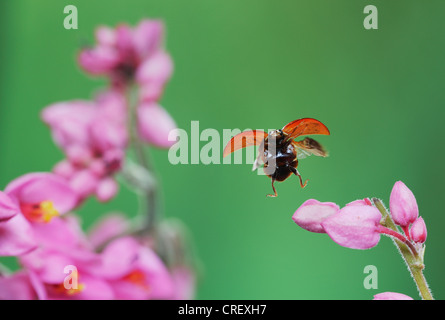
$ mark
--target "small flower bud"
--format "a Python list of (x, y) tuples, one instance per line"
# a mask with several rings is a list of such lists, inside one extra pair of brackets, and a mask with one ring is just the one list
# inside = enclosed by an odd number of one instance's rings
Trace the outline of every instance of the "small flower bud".
[(424, 243), (426, 239), (427, 235), (427, 231), (425, 223), (422, 217), (418, 217), (414, 222), (411, 227), (410, 233), (411, 235), (411, 239), (415, 242), (420, 243)]

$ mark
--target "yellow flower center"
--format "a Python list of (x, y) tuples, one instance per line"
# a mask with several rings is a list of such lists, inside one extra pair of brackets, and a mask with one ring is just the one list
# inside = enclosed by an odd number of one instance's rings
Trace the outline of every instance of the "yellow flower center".
[(47, 223), (51, 221), (55, 217), (60, 215), (56, 209), (51, 201), (43, 201), (37, 204), (22, 204), (21, 209), (23, 213), (27, 219), (33, 222), (40, 222)]

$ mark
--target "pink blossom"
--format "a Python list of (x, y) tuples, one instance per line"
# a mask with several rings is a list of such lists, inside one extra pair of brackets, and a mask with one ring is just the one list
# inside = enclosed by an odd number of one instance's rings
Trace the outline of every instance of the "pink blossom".
[(119, 187), (118, 182), (117, 184), (116, 180), (110, 177), (106, 177), (102, 179), (101, 179), (97, 185), (95, 192), (98, 200), (102, 202), (106, 202), (110, 200), (117, 194)]
[(400, 293), (390, 292), (383, 292), (385, 293), (381, 293), (374, 295), (374, 299), (372, 300), (412, 300), (414, 299), (406, 295)]
[(330, 216), (321, 223), (322, 226), (328, 235), (337, 243), (342, 246), (355, 249), (367, 249), (376, 246), (380, 239), (380, 233), (379, 229), (381, 217), (380, 212), (374, 207), (366, 205), (354, 205), (344, 207), (338, 212)]
[[(32, 275), (32, 281), (34, 289), (37, 293), (38, 299), (44, 300), (51, 299), (49, 300), (72, 299), (76, 300), (95, 299), (113, 299), (114, 295), (109, 283), (104, 279), (95, 275), (91, 275), (89, 269), (93, 266), (100, 263), (100, 257), (85, 248), (77, 248), (73, 251), (64, 251), (42, 247), (38, 249), (20, 257), (20, 260), (25, 269)], [(65, 286), (65, 280), (68, 274), (76, 277), (77, 283), (77, 287), (71, 288)], [(69, 267), (73, 266), (77, 269), (66, 270), (67, 265)]]
[(28, 220), (35, 222), (48, 222), (53, 217), (67, 212), (74, 208), (77, 202), (78, 197), (69, 185), (63, 179), (52, 173), (31, 173), (22, 176), (14, 180), (7, 185), (4, 192), (14, 201), (19, 205), (21, 211)]
[(162, 148), (167, 148), (173, 145), (176, 141), (170, 141), (168, 138), (170, 131), (176, 129), (177, 127), (175, 122), (166, 110), (156, 103), (146, 103), (139, 106), (138, 111), (138, 129), (141, 139), (146, 142)]
[(171, 299), (174, 294), (174, 284), (170, 274), (160, 258), (149, 248), (138, 243), (134, 238), (128, 237), (123, 237), (111, 242), (104, 250), (101, 255), (102, 261), (102, 265), (96, 270), (103, 278), (107, 279), (113, 290), (117, 299)]
[(426, 240), (427, 236), (427, 232), (426, 225), (422, 217), (418, 217), (413, 223), (410, 230), (411, 239), (415, 242), (420, 243), (424, 243)]
[(40, 224), (50, 223), (54, 218), (67, 212), (75, 206), (78, 200), (77, 195), (63, 179), (53, 174), (47, 173), (32, 173), (20, 177), (11, 182), (5, 189), (5, 192), (0, 194), (0, 207), (7, 208), (9, 213), (13, 212), (9, 219), (0, 221), (0, 255), (13, 256), (24, 254), (36, 248), (35, 228)]
[(100, 201), (108, 201), (115, 195), (118, 189), (116, 183), (112, 180), (115, 173), (121, 169), (128, 141), (127, 124), (127, 110), (125, 100), (121, 93), (114, 91), (108, 91), (97, 95), (95, 102), (83, 101), (77, 101), (53, 104), (42, 111), (42, 118), (51, 128), (55, 142), (62, 148), (67, 158), (55, 166), (54, 172), (67, 179), (72, 187), (79, 195), (79, 202), (89, 196), (95, 194)]
[(401, 181), (397, 181), (394, 186), (391, 193), (390, 198), (390, 209), (391, 215), (395, 223), (399, 225), (403, 228), (405, 228), (416, 220), (419, 214), (417, 203), (415, 197), (410, 189)]
[(339, 206), (334, 203), (330, 202), (326, 202), (322, 203), (314, 199), (310, 199), (303, 203), (297, 210), (292, 217), (295, 223), (304, 229), (312, 232), (319, 233), (325, 233), (325, 231), (321, 224), (325, 219), (332, 215), (336, 213), (340, 210)]
[[(98, 269), (101, 274), (112, 280), (112, 285), (123, 299), (133, 298), (138, 299), (153, 295), (159, 299), (194, 299), (196, 284), (196, 279), (194, 271), (183, 262), (184, 254), (182, 250), (179, 255), (171, 251), (167, 256), (174, 257), (174, 263), (170, 262), (168, 275), (164, 265), (154, 254), (152, 250), (136, 242), (133, 238), (125, 237), (121, 240), (112, 241), (104, 251), (104, 265)], [(117, 239), (127, 232), (129, 224), (126, 218), (120, 214), (114, 213), (98, 222), (89, 233), (89, 241), (96, 247), (102, 247), (112, 239)], [(167, 227), (165, 222), (160, 230), (163, 234), (164, 241), (171, 241), (177, 244), (183, 242), (178, 239), (177, 228)], [(134, 257), (142, 254), (144, 258), (136, 265)], [(159, 279), (153, 283), (146, 283), (146, 279), (155, 279)], [(145, 292), (144, 288), (151, 287), (155, 292)], [(131, 288), (131, 284), (136, 285), (137, 290)], [(113, 268), (107, 268), (110, 264)]]
[[(300, 206), (294, 214), (292, 218), (296, 224), (305, 229), (312, 232), (319, 233), (326, 233), (322, 225), (322, 222), (339, 211), (340, 209), (338, 205), (334, 203), (330, 202), (321, 202), (317, 200), (313, 199), (309, 199)], [(360, 199), (349, 203), (345, 206), (364, 206), (371, 205), (370, 199)]]
[(115, 87), (121, 87), (125, 85), (136, 78), (146, 85), (152, 85), (158, 89), (153, 98), (159, 99), (164, 84), (168, 79), (171, 73), (171, 62), (169, 56), (164, 52), (162, 43), (164, 28), (162, 22), (155, 20), (142, 20), (136, 27), (132, 28), (125, 24), (120, 24), (115, 28), (101, 27), (96, 30), (96, 47), (83, 49), (79, 54), (78, 61), (81, 67), (87, 72), (94, 75), (103, 75), (108, 76)]
[[(43, 224), (39, 225), (34, 228), (35, 238), (39, 248), (19, 257), (20, 263), (28, 273), (30, 281), (38, 299), (113, 299), (114, 295), (107, 281), (93, 274), (90, 270), (100, 264), (100, 255), (94, 252), (86, 237), (82, 231), (77, 219), (72, 216), (60, 218), (55, 218), (51, 224)], [(65, 279), (71, 271), (67, 272), (66, 266), (70, 267), (75, 266), (75, 275), (70, 274), (77, 277), (78, 288), (67, 288), (65, 285)]]

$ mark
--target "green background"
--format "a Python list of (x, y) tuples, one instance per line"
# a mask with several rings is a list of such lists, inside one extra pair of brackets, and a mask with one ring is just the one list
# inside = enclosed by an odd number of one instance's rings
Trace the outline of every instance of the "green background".
[[(189, 132), (191, 120), (200, 120), (200, 128), (230, 129), (239, 128), (274, 129), (301, 117), (316, 117), (329, 127), (332, 136), (318, 138), (331, 153), (327, 159), (312, 157), (300, 162), (299, 170), (310, 182), (303, 191), (295, 177), (277, 184), (278, 198), (265, 198), (271, 192), (270, 179), (251, 173), (251, 165), (170, 165), (166, 150), (151, 150), (154, 163), (161, 181), (164, 216), (180, 218), (190, 229), (202, 266), (197, 299), (372, 299), (374, 294), (386, 291), (400, 292), (418, 299), (417, 291), (405, 265), (389, 238), (383, 237), (376, 248), (362, 251), (340, 247), (324, 235), (309, 233), (293, 223), (290, 216), (308, 198), (335, 202), (342, 206), (353, 200), (365, 197), (380, 197), (387, 205), (393, 184), (400, 179), (413, 191), (428, 228), (425, 275), (436, 298), (445, 298), (443, 231), (445, 220), (443, 205), (444, 161), (443, 127), (445, 94), (445, 1), (323, 1), (209, 0), (117, 1), (3, 0), (0, 4), (0, 189), (17, 176), (34, 171), (49, 171), (62, 156), (39, 117), (41, 109), (54, 102), (81, 98), (88, 99), (105, 84), (105, 80), (90, 78), (80, 71), (74, 59), (82, 43), (92, 43), (94, 28), (101, 24), (114, 26), (120, 22), (135, 24), (143, 18), (161, 18), (166, 24), (166, 47), (174, 59), (175, 69), (161, 102), (181, 127)], [(137, 201), (132, 193), (123, 188), (118, 197), (106, 205), (90, 200), (79, 211), (86, 227), (108, 211), (118, 209), (131, 214), (137, 210)], [(65, 30), (63, 7), (69, 4), (78, 6), (79, 30)], [(369, 4), (377, 5), (379, 30), (365, 30), (363, 8)], [(378, 268), (378, 290), (366, 290), (363, 284), (367, 264)], [(9, 258), (2, 260), (13, 266), (14, 262)]]

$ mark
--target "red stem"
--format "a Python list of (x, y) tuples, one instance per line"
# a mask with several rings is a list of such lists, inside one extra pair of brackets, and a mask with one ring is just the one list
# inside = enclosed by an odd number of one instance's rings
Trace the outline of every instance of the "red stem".
[(408, 240), (411, 240), (409, 231), (409, 227), (408, 225), (403, 227), (402, 228)]
[(389, 235), (394, 237), (405, 243), (408, 242), (407, 238), (403, 235), (389, 228), (380, 225), (376, 228), (379, 233)]
[(377, 230), (379, 233), (388, 235), (396, 238), (406, 244), (410, 249), (415, 257), (419, 256), (418, 255), (417, 251), (409, 239), (408, 239), (403, 235), (389, 228), (385, 227), (381, 225), (378, 225)]

